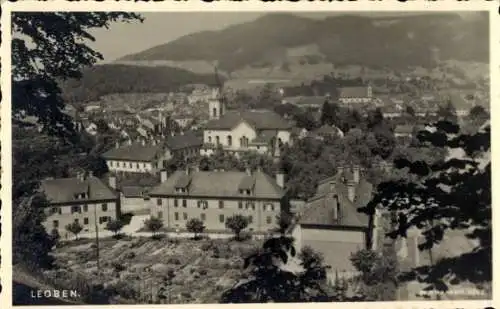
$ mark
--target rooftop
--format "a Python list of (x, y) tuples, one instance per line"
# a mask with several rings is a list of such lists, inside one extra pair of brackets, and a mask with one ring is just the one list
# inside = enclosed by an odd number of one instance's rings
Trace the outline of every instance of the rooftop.
[(244, 111), (229, 111), (223, 115), (220, 119), (210, 120), (205, 126), (206, 129), (211, 130), (230, 130), (242, 122), (245, 121), (258, 130), (289, 130), (293, 126), (279, 115), (269, 110), (246, 110)]
[(344, 87), (339, 89), (339, 97), (342, 98), (368, 98), (369, 96), (369, 88), (366, 86), (362, 86), (360, 87)]
[[(150, 195), (169, 195), (184, 195), (187, 193), (176, 193), (175, 188), (188, 188), (188, 196), (211, 197), (244, 197), (274, 199), (281, 199), (285, 193), (277, 184), (274, 178), (260, 171), (255, 171), (250, 175), (245, 172), (233, 171), (190, 171), (189, 174), (184, 171), (176, 171), (163, 183), (151, 190)], [(250, 196), (240, 193), (240, 190), (251, 190), (253, 187), (253, 192)]]
[(140, 143), (132, 143), (134, 144), (124, 146), (117, 148), (112, 149), (102, 155), (105, 159), (129, 161), (148, 162), (153, 161), (156, 157), (160, 155), (162, 148), (160, 145), (143, 145)]
[[(83, 179), (75, 178), (63, 178), (42, 180), (41, 188), (50, 203), (63, 203), (77, 201), (85, 201), (100, 200), (115, 199), (117, 196), (109, 187), (98, 178), (90, 176)], [(77, 199), (77, 195), (80, 195), (84, 193), (87, 195), (86, 198), (81, 198)]]

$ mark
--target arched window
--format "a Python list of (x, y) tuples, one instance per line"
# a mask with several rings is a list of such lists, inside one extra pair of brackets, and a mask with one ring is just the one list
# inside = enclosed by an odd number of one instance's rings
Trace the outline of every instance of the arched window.
[(243, 136), (240, 140), (240, 146), (243, 148), (247, 148), (248, 146), (248, 138), (245, 136)]
[(216, 145), (219, 145), (220, 144), (220, 140), (219, 136), (217, 136), (215, 137), (216, 143)]
[(212, 138), (210, 135), (208, 138), (208, 142), (211, 143), (212, 143)]
[(217, 117), (217, 110), (218, 109), (214, 108), (213, 107), (212, 112), (213, 117)]
[(229, 135), (227, 137), (227, 142), (228, 146), (232, 146), (232, 137), (233, 136)]

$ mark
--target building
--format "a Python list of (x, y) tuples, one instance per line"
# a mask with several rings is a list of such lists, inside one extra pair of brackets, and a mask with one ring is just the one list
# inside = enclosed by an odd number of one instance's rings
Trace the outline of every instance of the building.
[(294, 97), (289, 97), (283, 98), (282, 103), (283, 104), (291, 104), (305, 110), (320, 110), (325, 102), (328, 98), (324, 96), (296, 96)]
[(121, 146), (117, 143), (115, 148), (110, 150), (102, 155), (106, 162), (109, 172), (148, 173), (156, 173), (165, 167), (168, 160), (172, 158), (172, 155), (168, 149), (164, 144), (152, 143), (147, 145), (145, 141), (140, 143), (138, 142), (131, 142), (130, 139), (126, 145)]
[(260, 153), (272, 153), (277, 149), (279, 145), (291, 143), (291, 135), (292, 125), (280, 116), (272, 111), (264, 110), (227, 111), (224, 102), (219, 98), (218, 93), (214, 93), (214, 99), (209, 102), (210, 121), (205, 124), (203, 134), (204, 146), (201, 153), (203, 155), (210, 155), (219, 147), (226, 151), (236, 154), (243, 151), (256, 151)]
[(355, 87), (343, 87), (339, 89), (339, 101), (344, 104), (359, 103), (370, 103), (373, 98), (372, 88), (369, 84), (369, 86)]
[(94, 177), (91, 173), (78, 173), (76, 177), (70, 178), (48, 179), (41, 182), (41, 189), (50, 204), (46, 211), (46, 219), (43, 224), (49, 234), (55, 229), (63, 239), (72, 237), (71, 233), (64, 228), (68, 225), (77, 222), (83, 226), (83, 233), (91, 233), (105, 229), (107, 222), (114, 220), (120, 215), (120, 204), (118, 195), (115, 191), (116, 185), (116, 178), (110, 176), (108, 185), (103, 182), (98, 178)]
[(284, 184), (284, 174), (277, 174), (275, 179), (260, 170), (243, 172), (235, 171), (203, 171), (188, 169), (174, 172), (171, 176), (165, 171), (161, 172), (162, 183), (150, 191), (149, 195), (151, 199), (151, 214), (161, 218), (166, 228), (184, 230), (187, 221), (192, 218), (198, 218), (205, 222), (206, 232), (228, 232), (225, 225), (227, 218), (236, 214), (240, 214), (248, 217), (250, 222), (248, 230), (256, 232), (266, 232), (277, 227), (276, 217), (283, 211), (288, 211), (283, 188)]
[(372, 196), (373, 186), (363, 178), (359, 167), (355, 166), (351, 168), (341, 168), (335, 176), (320, 181), (314, 196), (306, 202), (291, 229), (298, 250), (306, 246), (310, 247), (323, 255), (325, 264), (331, 266), (333, 272), (356, 272), (350, 261), (351, 254), (372, 245), (371, 237), (375, 237), (375, 233), (369, 231), (369, 219), (367, 215), (358, 212), (358, 208), (364, 206), (370, 201)]
[(345, 137), (343, 131), (334, 125), (329, 125), (325, 124), (319, 128), (311, 132), (310, 131), (310, 136), (320, 140), (323, 140), (327, 138), (341, 138)]
[(149, 214), (150, 210), (149, 203), (149, 197), (148, 193), (151, 189), (151, 187), (145, 186), (123, 186), (120, 190), (120, 201), (121, 209), (122, 213), (131, 213), (135, 215)]
[(175, 156), (188, 157), (198, 156), (203, 143), (201, 137), (190, 131), (182, 134), (170, 136), (162, 142), (154, 140), (148, 142), (144, 139), (140, 142), (133, 143), (129, 140), (126, 145), (120, 146), (118, 143), (115, 148), (103, 154), (105, 160), (109, 171), (114, 172), (151, 173), (156, 173), (160, 170), (166, 167), (168, 160)]

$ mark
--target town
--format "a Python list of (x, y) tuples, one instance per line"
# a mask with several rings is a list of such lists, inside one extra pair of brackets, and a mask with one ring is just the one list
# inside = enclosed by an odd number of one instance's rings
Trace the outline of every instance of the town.
[[(75, 133), (70, 145), (44, 132), (44, 127), (28, 116), (23, 124), (13, 122), (13, 164), (25, 167), (14, 172), (13, 195), (20, 197), (16, 202), (37, 204), (43, 213), (42, 227), (53, 243), (50, 263), (58, 266), (39, 273), (47, 283), (80, 293), (86, 302), (98, 301), (96, 295), (107, 294), (106, 303), (126, 304), (149, 303), (201, 303), (236, 302), (235, 285), (242, 277), (243, 257), (253, 255), (267, 240), (292, 238), (295, 253), (286, 259), (284, 269), (294, 274), (303, 270), (306, 257), (318, 259), (326, 268), (323, 284), (337, 293), (369, 300), (423, 299), (424, 284), (415, 280), (400, 284), (390, 278), (378, 284), (368, 282), (367, 271), (359, 260), (372, 258), (379, 272), (388, 276), (448, 259), (472, 250), (476, 245), (460, 231), (450, 231), (440, 244), (427, 250), (420, 249), (428, 236), (415, 226), (407, 230), (403, 238), (385, 237), (395, 229), (396, 211), (378, 206), (371, 212), (362, 211), (376, 201), (386, 183), (400, 179), (412, 180), (414, 169), (399, 166), (401, 160), (420, 162), (433, 168), (457, 155), (452, 148), (422, 141), (437, 122), (456, 126), (461, 134), (474, 136), (489, 129), (490, 113), (489, 77), (474, 78), (450, 70), (393, 70), (391, 75), (359, 66), (357, 71), (340, 66), (316, 78), (297, 82), (270, 79), (259, 84), (239, 86), (235, 79), (220, 74), (216, 65), (207, 83), (184, 84), (169, 92), (109, 93), (84, 102), (69, 96), (63, 111)], [(468, 283), (459, 289), (477, 291), (482, 297), (487, 286)], [(31, 273), (23, 267), (18, 268), (20, 274)], [(101, 283), (98, 291), (90, 282)], [(449, 294), (452, 300), (465, 296)]]

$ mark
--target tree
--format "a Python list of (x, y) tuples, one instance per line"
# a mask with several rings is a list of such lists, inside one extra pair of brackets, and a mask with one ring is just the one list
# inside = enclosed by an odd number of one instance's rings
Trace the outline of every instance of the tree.
[(489, 123), (485, 125), (475, 134), (465, 134), (460, 132), (458, 126), (448, 121), (439, 121), (429, 130), (420, 132), (418, 137), (420, 141), (441, 149), (448, 149), (447, 158), (429, 163), (421, 159), (413, 160), (400, 157), (393, 162), (396, 169), (406, 169), (409, 177), (391, 180), (379, 185), (375, 196), (369, 204), (360, 210), (372, 216), (377, 207), (394, 215), (394, 225), (386, 235), (392, 238), (407, 237), (408, 230), (417, 230), (425, 241), (419, 245), (419, 249), (431, 252), (436, 245), (441, 243), (446, 236), (470, 239), (474, 245), (464, 252), (457, 252), (457, 256), (448, 256), (436, 261), (431, 260), (430, 265), (415, 267), (406, 273), (405, 280), (417, 279), (428, 285), (428, 289), (446, 291), (449, 285), (467, 281), (478, 284), (488, 284), (492, 280), (491, 186), (490, 131)]
[(49, 204), (43, 196), (34, 195), (28, 198), (21, 199), (13, 205), (12, 213), (13, 237), (13, 264), (22, 264), (32, 269), (49, 268), (53, 265), (54, 258), (50, 255), (51, 250), (55, 243), (54, 239), (48, 235), (42, 223), (46, 217), (44, 210), (48, 208)]
[(157, 217), (151, 216), (149, 219), (145, 220), (144, 224), (146, 229), (152, 233), (152, 238), (156, 238), (157, 237), (157, 233), (163, 226), (163, 221)]
[(416, 113), (414, 108), (411, 106), (407, 106), (406, 109), (406, 114), (407, 114), (411, 117), (415, 117)]
[(489, 117), (489, 115), (485, 108), (480, 105), (476, 105), (470, 109), (469, 115), (472, 119), (477, 120), (487, 120)]
[(12, 32), (18, 34), (12, 40), (12, 112), (14, 120), (24, 122), (25, 116), (35, 116), (45, 132), (66, 136), (74, 134), (74, 129), (70, 117), (62, 112), (64, 106), (59, 85), (60, 81), (81, 77), (81, 70), (94, 64), (99, 60), (104, 59), (102, 55), (84, 43), (96, 40), (89, 32), (95, 28), (108, 28), (112, 22), (142, 20), (140, 16), (134, 13), (112, 12), (22, 12), (17, 12), (12, 15)]
[(292, 215), (286, 212), (281, 212), (280, 214), (276, 216), (278, 228), (277, 226), (278, 233), (279, 232), (283, 235), (285, 235), (286, 232), (292, 223)]
[(457, 119), (457, 115), (456, 110), (451, 100), (448, 100), (445, 106), (439, 106), (438, 110), (437, 115), (440, 119), (440, 120), (454, 122), (456, 123)]
[[(305, 248), (296, 258), (296, 252), (292, 238), (284, 237), (268, 239), (258, 251), (245, 257), (243, 268), (250, 271), (246, 278), (230, 289), (224, 292), (221, 298), (221, 303), (257, 303), (280, 302), (329, 302), (338, 300), (335, 296), (329, 293), (326, 280), (328, 266), (324, 265), (321, 256), (312, 250)], [(287, 268), (293, 261), (298, 262), (297, 267)]]
[(225, 224), (228, 229), (232, 230), (235, 235), (235, 239), (239, 241), (240, 239), (241, 241), (240, 235), (241, 231), (245, 229), (249, 224), (249, 219), (243, 215), (237, 214), (230, 217), (228, 217)]
[(69, 232), (75, 235), (75, 239), (78, 239), (78, 235), (83, 229), (83, 227), (76, 221), (72, 223), (65, 226), (65, 229)]
[(356, 252), (351, 255), (351, 261), (353, 265), (361, 274), (360, 282), (361, 281), (360, 293), (364, 296), (366, 300), (373, 301), (389, 301), (396, 300), (398, 284), (398, 265), (394, 250), (391, 246), (390, 248), (385, 248), (380, 252), (376, 252), (371, 250), (365, 249)]
[(191, 218), (186, 224), (186, 229), (190, 232), (194, 233), (194, 240), (199, 239), (199, 234), (203, 233), (203, 232), (205, 229), (206, 228), (204, 224), (200, 219), (196, 218)]
[(115, 220), (109, 220), (106, 226), (106, 230), (113, 232), (115, 238), (117, 237), (120, 230), (124, 227), (124, 223), (120, 220), (119, 219)]

